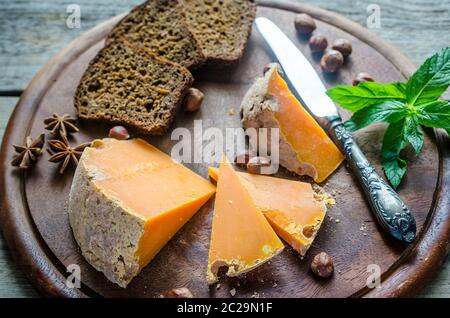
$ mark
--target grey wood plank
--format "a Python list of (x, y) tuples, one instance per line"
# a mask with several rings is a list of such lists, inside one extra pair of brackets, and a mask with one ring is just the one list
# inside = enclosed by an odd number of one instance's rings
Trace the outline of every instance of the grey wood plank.
[[(22, 272), (17, 267), (12, 260), (7, 246), (0, 232), (0, 297), (37, 297), (38, 295), (34, 289), (25, 278)], [(4, 98), (0, 98), (0, 139), (2, 138), (9, 118), (19, 98)]]
[[(102, 21), (128, 10), (143, 0), (136, 0), (112, 1), (106, 0), (43, 0), (39, 1), (27, 0), (0, 0), (0, 40), (1, 45), (0, 53), (3, 75), (0, 79), (0, 91), (24, 89), (31, 78), (42, 65), (59, 50), (80, 34)], [(379, 0), (375, 2), (381, 7), (381, 28), (372, 30), (396, 45), (419, 65), (426, 56), (450, 44), (450, 0)], [(305, 2), (335, 11), (365, 25), (368, 15), (367, 8), (374, 0), (342, 0), (338, 1), (320, 0), (306, 0)], [(69, 29), (66, 25), (66, 7), (74, 2), (81, 7), (81, 29)]]
[[(88, 30), (100, 22), (128, 10), (142, 1), (138, 0), (123, 0), (119, 1), (99, 0), (79, 0), (75, 1), (69, 0), (45, 0), (41, 1), (25, 0), (0, 0), (0, 43), (2, 43), (0, 51), (0, 59), (2, 66), (2, 76), (0, 80), (0, 90), (17, 90), (24, 89), (35, 73), (57, 52), (82, 33)], [(74, 3), (78, 4), (81, 9), (81, 28), (69, 29), (66, 24), (67, 14), (67, 6)]]

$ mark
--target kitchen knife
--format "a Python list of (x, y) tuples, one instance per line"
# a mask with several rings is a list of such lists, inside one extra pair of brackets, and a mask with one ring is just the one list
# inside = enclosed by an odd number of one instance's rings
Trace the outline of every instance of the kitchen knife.
[(416, 238), (416, 223), (409, 209), (394, 190), (376, 172), (344, 126), (336, 106), (326, 94), (326, 89), (316, 71), (305, 57), (293, 43), (273, 22), (266, 18), (261, 17), (256, 19), (256, 27), (275, 55), (292, 87), (312, 114), (319, 119), (325, 119), (326, 126), (337, 145), (341, 148), (353, 172), (364, 191), (377, 220), (382, 227), (396, 239), (410, 243)]

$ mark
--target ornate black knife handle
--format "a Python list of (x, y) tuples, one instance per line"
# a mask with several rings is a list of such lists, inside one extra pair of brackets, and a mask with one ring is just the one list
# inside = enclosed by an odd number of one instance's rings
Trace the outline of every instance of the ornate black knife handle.
[(376, 172), (352, 137), (350, 133), (344, 126), (339, 116), (328, 117), (333, 136), (345, 155), (354, 174), (359, 180), (369, 202), (373, 212), (382, 227), (397, 239), (410, 244), (415, 238), (416, 234), (416, 224), (413, 216), (408, 208), (398, 195)]

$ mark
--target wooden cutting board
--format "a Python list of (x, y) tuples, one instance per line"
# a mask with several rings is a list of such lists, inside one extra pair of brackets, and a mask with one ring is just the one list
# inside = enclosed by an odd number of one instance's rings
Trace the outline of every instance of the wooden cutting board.
[[(73, 238), (68, 221), (66, 206), (73, 170), (63, 176), (57, 174), (57, 166), (47, 161), (49, 155), (45, 153), (35, 168), (23, 174), (9, 165), (13, 155), (12, 144), (22, 144), (26, 135), (38, 136), (44, 130), (43, 119), (55, 112), (74, 114), (73, 97), (78, 82), (89, 62), (104, 44), (104, 37), (121, 17), (116, 17), (94, 28), (77, 39), (57, 55), (37, 74), (23, 94), (9, 122), (2, 145), (0, 160), (1, 226), (14, 258), (37, 289), (45, 295), (72, 297), (98, 296), (115, 297), (158, 297), (173, 287), (188, 287), (196, 297), (229, 297), (231, 288), (236, 288), (236, 297), (299, 297), (408, 296), (420, 289), (436, 270), (448, 252), (450, 232), (450, 204), (448, 195), (450, 188), (450, 162), (449, 137), (440, 131), (427, 130), (423, 151), (418, 159), (410, 150), (404, 155), (409, 159), (408, 174), (398, 191), (413, 212), (418, 226), (418, 239), (408, 247), (381, 232), (358, 185), (344, 164), (323, 184), (324, 188), (336, 197), (336, 205), (332, 206), (316, 240), (306, 257), (302, 260), (289, 246), (281, 255), (242, 278), (222, 279), (220, 288), (207, 286), (205, 276), (211, 226), (213, 199), (204, 206), (125, 290), (111, 283), (84, 260)], [(404, 55), (359, 25), (333, 13), (307, 5), (259, 0), (258, 15), (269, 17), (282, 28), (318, 70), (327, 86), (350, 84), (355, 73), (362, 71), (370, 72), (378, 82), (402, 81), (413, 72), (415, 67)], [(199, 112), (187, 114), (180, 111), (172, 128), (185, 127), (192, 131), (195, 119), (203, 119), (203, 128), (240, 127), (239, 108), (241, 99), (254, 79), (261, 75), (264, 65), (274, 60), (262, 39), (254, 29), (244, 56), (238, 65), (225, 70), (202, 69), (195, 73), (196, 86), (205, 93), (205, 100)], [(354, 52), (341, 71), (334, 75), (324, 75), (320, 70), (317, 56), (311, 55), (306, 39), (297, 36), (293, 25), (294, 15), (304, 11), (317, 19), (318, 32), (325, 34), (330, 41), (339, 37), (350, 39), (353, 44)], [(379, 158), (380, 146), (385, 126), (375, 125), (354, 135), (369, 159), (381, 174)], [(320, 280), (313, 277), (308, 271), (312, 256), (323, 250), (333, 256), (336, 272), (330, 280)], [(74, 136), (73, 144), (107, 136), (109, 126), (80, 123), (81, 131)], [(77, 263), (81, 269), (81, 289), (71, 289), (66, 286), (66, 266)], [(365, 286), (369, 276), (368, 267), (372, 264), (378, 265), (382, 274), (381, 288), (371, 289)], [(162, 137), (143, 137), (167, 153), (176, 141), (170, 139), (170, 132)], [(207, 178), (207, 166), (200, 164), (187, 166)], [(282, 171), (279, 176), (295, 178)], [(348, 113), (341, 111), (344, 118), (348, 118)], [(237, 110), (233, 116), (231, 109)]]

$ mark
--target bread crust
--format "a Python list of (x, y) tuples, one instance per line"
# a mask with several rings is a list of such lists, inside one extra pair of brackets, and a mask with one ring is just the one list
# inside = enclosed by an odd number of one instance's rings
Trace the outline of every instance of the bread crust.
[[(86, 71), (80, 80), (75, 94), (74, 105), (77, 110), (78, 117), (84, 120), (93, 121), (99, 121), (107, 123), (119, 124), (123, 124), (137, 130), (137, 131), (154, 135), (162, 135), (167, 131), (179, 109), (185, 95), (188, 89), (193, 83), (193, 78), (188, 69), (176, 63), (155, 55), (148, 50), (142, 47), (135, 46), (124, 39), (118, 41), (114, 41), (105, 46), (90, 63)], [(168, 106), (169, 116), (164, 122), (159, 122), (150, 126), (141, 121), (128, 117), (113, 116), (105, 112), (98, 112), (94, 114), (87, 114), (81, 110), (85, 107), (90, 107), (82, 105), (83, 93), (86, 93), (85, 88), (95, 75), (92, 70), (96, 64), (101, 62), (113, 47), (113, 46), (122, 45), (127, 48), (137, 56), (134, 58), (147, 58), (151, 61), (168, 65), (176, 68), (181, 73), (182, 77), (181, 81), (174, 90), (170, 92), (170, 98), (167, 102)]]

